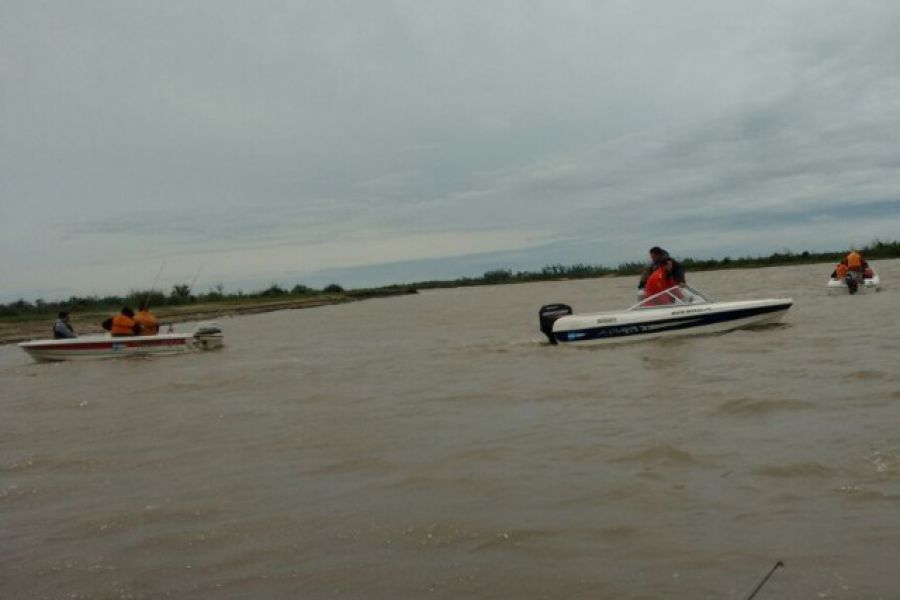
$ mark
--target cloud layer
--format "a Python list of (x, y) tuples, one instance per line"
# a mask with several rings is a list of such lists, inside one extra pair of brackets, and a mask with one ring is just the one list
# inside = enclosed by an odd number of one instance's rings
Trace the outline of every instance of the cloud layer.
[(344, 284), (418, 276), (438, 260), (441, 272), (499, 267), (539, 268), (549, 262), (614, 262), (641, 259), (647, 247), (658, 243), (678, 254), (720, 255), (790, 248), (834, 248), (895, 235), (900, 218), (900, 55), (894, 49), (900, 6), (887, 2), (790, 1), (755, 4), (703, 1), (684, 6), (660, 1), (436, 3), (409, 0), (377, 3), (187, 2), (161, 6), (137, 2), (15, 3), (0, 24), (0, 283), (0, 299), (147, 287), (159, 262), (203, 267), (202, 285), (349, 278)]

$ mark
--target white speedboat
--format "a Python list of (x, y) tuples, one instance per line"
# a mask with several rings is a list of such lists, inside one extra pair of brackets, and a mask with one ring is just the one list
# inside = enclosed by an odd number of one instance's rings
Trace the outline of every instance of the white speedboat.
[(135, 356), (150, 356), (180, 354), (194, 350), (210, 350), (223, 347), (223, 335), (220, 327), (214, 323), (200, 324), (192, 333), (166, 333), (150, 336), (112, 337), (108, 335), (100, 336), (89, 336), (65, 339), (42, 340), (24, 342), (17, 344), (37, 362), (102, 359)]
[(689, 287), (673, 287), (643, 300), (626, 310), (575, 315), (567, 304), (553, 304), (542, 307), (539, 314), (541, 330), (553, 344), (575, 343), (579, 346), (651, 339), (681, 335), (691, 335), (722, 332), (740, 328), (769, 324), (778, 321), (793, 304), (791, 298), (717, 302)]
[(853, 275), (847, 275), (844, 279), (830, 278), (827, 284), (827, 289), (830, 294), (843, 293), (849, 293), (851, 294), (865, 292), (878, 291), (880, 284), (880, 278), (874, 270), (870, 269), (869, 277), (864, 277), (861, 283), (852, 279)]

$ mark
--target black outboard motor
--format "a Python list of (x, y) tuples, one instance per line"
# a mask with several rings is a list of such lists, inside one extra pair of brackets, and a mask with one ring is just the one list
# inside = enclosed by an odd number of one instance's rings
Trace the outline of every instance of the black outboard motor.
[(848, 290), (851, 295), (857, 293), (858, 289), (858, 282), (855, 276), (851, 273), (846, 276), (845, 280)]
[(210, 350), (222, 348), (224, 341), (224, 337), (220, 326), (214, 322), (208, 322), (206, 323), (200, 323), (196, 328), (193, 335), (196, 347), (203, 350)]
[(551, 344), (558, 344), (552, 332), (554, 322), (561, 317), (573, 314), (572, 308), (565, 304), (551, 304), (540, 307), (539, 315), (540, 329), (547, 337)]

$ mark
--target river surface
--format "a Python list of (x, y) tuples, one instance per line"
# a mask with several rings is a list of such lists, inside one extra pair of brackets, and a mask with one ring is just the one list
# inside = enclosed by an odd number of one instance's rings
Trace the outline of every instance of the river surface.
[(223, 319), (227, 347), (220, 351), (173, 357), (36, 365), (15, 346), (0, 346), (0, 597), (20, 599), (191, 598), (744, 599), (778, 559), (785, 561), (756, 599), (900, 598), (900, 283), (900, 261), (875, 262), (885, 285), (879, 294), (827, 296), (823, 285), (831, 264), (688, 274), (689, 283), (719, 299), (790, 296), (796, 300), (783, 325), (717, 335), (581, 349), (546, 345), (536, 325), (539, 306), (564, 301), (579, 311), (623, 308), (634, 302), (634, 277), (428, 291), (418, 295)]

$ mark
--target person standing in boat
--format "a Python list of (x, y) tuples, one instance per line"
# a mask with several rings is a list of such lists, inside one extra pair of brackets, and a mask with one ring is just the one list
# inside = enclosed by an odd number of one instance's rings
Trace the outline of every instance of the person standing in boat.
[(667, 259), (672, 262), (672, 268), (670, 274), (675, 281), (675, 285), (685, 285), (685, 272), (683, 266), (670, 257), (669, 253), (658, 246), (655, 246), (649, 250), (649, 254), (651, 262), (650, 266), (646, 268), (642, 274), (638, 284), (639, 296), (643, 293), (650, 277)]
[(53, 326), (54, 339), (64, 339), (75, 338), (77, 337), (72, 326), (71, 325), (69, 319), (69, 310), (63, 310), (59, 312), (58, 317)]
[(149, 307), (147, 303), (141, 304), (141, 306), (137, 314), (134, 319), (140, 326), (140, 335), (150, 336), (153, 335), (157, 335), (159, 331), (159, 324), (157, 318), (149, 311)]
[(102, 323), (102, 327), (110, 332), (113, 337), (132, 336), (140, 334), (140, 326), (134, 319), (135, 314), (130, 307), (126, 306), (122, 308), (121, 312), (113, 317), (106, 320)]
[[(662, 262), (650, 275), (647, 279), (643, 294), (643, 298), (647, 299), (668, 289), (681, 285), (674, 274), (675, 270), (675, 261), (670, 258), (666, 258)], [(654, 305), (658, 305), (669, 304), (673, 302), (673, 298), (668, 294), (664, 294), (649, 301), (647, 304)], [(678, 294), (680, 297), (680, 290)]]
[(856, 279), (858, 283), (862, 283), (864, 269), (866, 264), (861, 254), (853, 248), (846, 257), (846, 264), (851, 275)]

